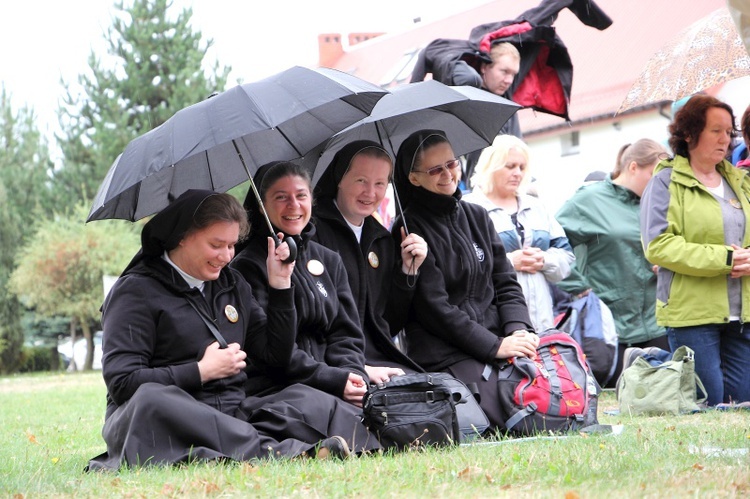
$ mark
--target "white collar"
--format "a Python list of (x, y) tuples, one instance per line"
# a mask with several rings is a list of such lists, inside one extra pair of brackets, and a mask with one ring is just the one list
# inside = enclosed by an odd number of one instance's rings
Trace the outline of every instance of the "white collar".
[(174, 268), (177, 270), (177, 271), (184, 279), (191, 288), (198, 288), (201, 293), (203, 293), (205, 285), (205, 282), (190, 275), (185, 272), (172, 261), (169, 257), (167, 252), (165, 251), (162, 256), (163, 261), (164, 260)]

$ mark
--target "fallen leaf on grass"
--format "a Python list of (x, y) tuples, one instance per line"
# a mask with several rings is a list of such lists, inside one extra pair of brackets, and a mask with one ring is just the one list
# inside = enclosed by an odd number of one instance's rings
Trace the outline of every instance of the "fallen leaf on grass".
[(704, 468), (704, 466), (702, 464), (696, 463), (693, 465), (693, 469), (699, 470), (703, 470)]
[(51, 458), (51, 462), (54, 464), (57, 464), (60, 460), (60, 458), (58, 457), (53, 457), (55, 458)]
[(487, 482), (491, 484), (494, 483), (494, 478), (489, 474), (485, 474), (485, 478), (487, 481)]
[(577, 492), (573, 491), (567, 491), (565, 494), (565, 499), (580, 499), (580, 496)]
[(27, 430), (26, 433), (26, 435), (30, 443), (31, 442), (33, 444), (39, 444), (34, 434)]
[(473, 480), (474, 479), (481, 475), (483, 471), (482, 468), (470, 466), (463, 470), (458, 473), (458, 478), (467, 481)]
[(242, 474), (253, 474), (259, 472), (260, 468), (261, 467), (245, 462), (243, 462), (240, 470)]
[(197, 489), (203, 489), (203, 493), (208, 495), (214, 493), (219, 492), (220, 488), (216, 483), (203, 480), (198, 480), (191, 484), (192, 488)]

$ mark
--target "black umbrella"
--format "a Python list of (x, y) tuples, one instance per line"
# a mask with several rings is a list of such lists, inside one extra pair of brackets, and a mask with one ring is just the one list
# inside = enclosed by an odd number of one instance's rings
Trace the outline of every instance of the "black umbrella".
[[(313, 173), (313, 185), (315, 185), (338, 151), (347, 144), (356, 140), (371, 140), (379, 143), (395, 158), (401, 143), (414, 132), (425, 129), (436, 129), (445, 132), (455, 154), (460, 156), (489, 146), (510, 117), (520, 108), (518, 104), (489, 92), (470, 86), (447, 86), (435, 80), (428, 80), (395, 88), (375, 105), (371, 114), (335, 135), (301, 160)], [(397, 206), (401, 209), (398, 194), (394, 188)]]
[(298, 158), (342, 129), (368, 115), (378, 100), (389, 92), (382, 88), (340, 71), (325, 68), (315, 69), (294, 67), (263, 80), (238, 86), (177, 112), (163, 124), (130, 142), (110, 168), (97, 194), (87, 221), (115, 218), (134, 221), (158, 212), (187, 189), (204, 189), (223, 192), (250, 179), (259, 166), (274, 160), (290, 160)]

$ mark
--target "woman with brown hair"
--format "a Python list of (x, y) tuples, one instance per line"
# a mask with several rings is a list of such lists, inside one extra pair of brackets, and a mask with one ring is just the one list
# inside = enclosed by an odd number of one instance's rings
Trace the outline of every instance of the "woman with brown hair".
[[(268, 432), (243, 420), (238, 410), (245, 397), (246, 361), (258, 361), (277, 366), (287, 366), (294, 346), (295, 311), (290, 278), (294, 265), (282, 263), (290, 251), (285, 244), (275, 248), (270, 237), (267, 242), (267, 285), (271, 297), (265, 311), (258, 305), (247, 282), (227, 265), (234, 255), (234, 244), (249, 232), (245, 212), (234, 196), (199, 190), (188, 190), (148, 222), (142, 230), (142, 246), (109, 293), (102, 308), (103, 340), (102, 372), (107, 389), (107, 408), (102, 432), (108, 451), (90, 461), (88, 469), (116, 470), (121, 466), (161, 465), (212, 459), (246, 460), (279, 456), (292, 457), (310, 452), (322, 438), (311, 442)], [(341, 456), (348, 454), (345, 440), (337, 436), (321, 442), (322, 447)]]
[(659, 324), (667, 328), (669, 343), (673, 350), (685, 344), (695, 352), (695, 369), (707, 391), (709, 405), (750, 400), (750, 331), (746, 325), (750, 320), (750, 242), (750, 181), (745, 172), (733, 167), (725, 158), (736, 131), (731, 107), (718, 99), (705, 95), (695, 95), (676, 114), (669, 128), (669, 143), (675, 154), (674, 158), (660, 162), (643, 196), (641, 230), (646, 256), (658, 269), (656, 317)]

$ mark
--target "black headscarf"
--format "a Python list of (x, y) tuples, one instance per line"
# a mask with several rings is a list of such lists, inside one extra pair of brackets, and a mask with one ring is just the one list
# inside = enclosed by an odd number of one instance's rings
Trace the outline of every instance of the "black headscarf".
[(164, 209), (150, 220), (144, 227), (141, 234), (141, 248), (128, 265), (123, 273), (135, 266), (139, 261), (149, 257), (159, 257), (165, 252), (176, 248), (185, 235), (193, 226), (195, 213), (204, 201), (209, 197), (217, 193), (209, 190), (192, 189), (185, 192), (173, 201)]
[(349, 169), (352, 161), (355, 156), (362, 151), (369, 148), (375, 148), (387, 153), (381, 145), (376, 142), (367, 140), (358, 140), (349, 143), (337, 152), (328, 166), (318, 181), (314, 189), (314, 195), (315, 199), (326, 198), (336, 198), (339, 184)]
[[(267, 222), (261, 211), (261, 208), (251, 187), (247, 193), (243, 205), (246, 210), (251, 227), (251, 231), (254, 235), (259, 231), (266, 233), (268, 232)], [(261, 195), (262, 185), (263, 179), (269, 170), (283, 161), (273, 161), (263, 165), (258, 169), (253, 178), (253, 182)]]
[(403, 141), (399, 148), (396, 159), (394, 177), (394, 188), (397, 189), (401, 202), (402, 208), (406, 207), (414, 192), (417, 187), (412, 184), (408, 177), (413, 168), (416, 157), (422, 150), (422, 146), (426, 139), (434, 135), (442, 137), (448, 142), (446, 134), (442, 130), (425, 129), (413, 133)]

